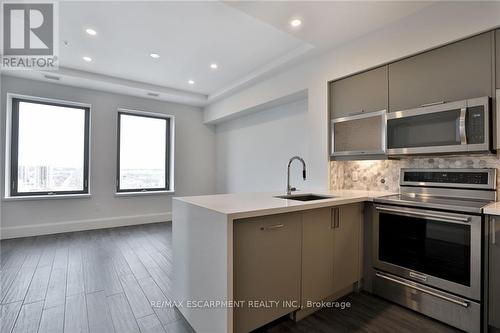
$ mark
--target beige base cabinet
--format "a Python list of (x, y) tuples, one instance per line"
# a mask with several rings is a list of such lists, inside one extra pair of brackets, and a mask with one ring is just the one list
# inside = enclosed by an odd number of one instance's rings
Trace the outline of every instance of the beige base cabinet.
[(361, 228), (363, 220), (363, 204), (352, 204), (337, 208), (339, 213), (337, 225), (334, 229), (334, 293), (346, 288), (361, 279), (361, 270), (362, 264), (361, 259), (362, 255), (361, 240)]
[(334, 292), (334, 216), (336, 208), (322, 208), (303, 212), (302, 256), (302, 308), (307, 308), (307, 302), (313, 302), (320, 301), (333, 294)]
[[(248, 332), (300, 308), (301, 253), (302, 223), (302, 213), (290, 213), (245, 219), (234, 222), (233, 246), (234, 280), (234, 300), (247, 302), (244, 307), (233, 309), (234, 327), (234, 332)], [(281, 303), (272, 307), (263, 307), (249, 306), (250, 301), (263, 301), (268, 302), (277, 300)], [(288, 300), (290, 304), (282, 304)]]
[(323, 300), (351, 286), (361, 278), (361, 228), (363, 217), (363, 204), (351, 204), (342, 206), (308, 211), (303, 213), (302, 275), (302, 305), (304, 309), (308, 302), (315, 302)]
[[(305, 310), (300, 318), (308, 314), (307, 301), (316, 302), (328, 299), (349, 287), (361, 279), (361, 228), (363, 217), (363, 204), (359, 203), (286, 214), (280, 214), (239, 220), (234, 222), (233, 247), (233, 255), (234, 301), (245, 301), (244, 307), (233, 308), (234, 332), (248, 332), (301, 308)], [(263, 301), (273, 307), (263, 307), (249, 306), (248, 301)], [(280, 304), (270, 304), (276, 300)]]

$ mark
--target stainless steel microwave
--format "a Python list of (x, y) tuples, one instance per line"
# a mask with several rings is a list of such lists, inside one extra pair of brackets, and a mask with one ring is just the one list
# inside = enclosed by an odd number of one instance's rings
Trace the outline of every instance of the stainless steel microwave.
[(473, 152), (490, 151), (490, 97), (485, 97), (471, 99), (453, 102), (443, 102), (425, 105), (419, 108), (389, 113), (387, 115), (387, 155), (395, 155), (429, 154), (446, 153)]

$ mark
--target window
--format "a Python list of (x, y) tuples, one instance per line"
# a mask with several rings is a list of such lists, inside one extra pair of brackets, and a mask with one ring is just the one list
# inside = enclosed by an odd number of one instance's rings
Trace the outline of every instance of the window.
[(171, 119), (167, 116), (144, 114), (146, 113), (132, 113), (124, 111), (119, 111), (118, 116), (118, 167), (117, 192), (137, 192), (160, 191), (171, 190), (170, 185), (170, 125)]
[(56, 195), (63, 194), (88, 194), (89, 126), (90, 108), (61, 103), (57, 103), (17, 98), (12, 98), (12, 108), (10, 172), (10, 196)]

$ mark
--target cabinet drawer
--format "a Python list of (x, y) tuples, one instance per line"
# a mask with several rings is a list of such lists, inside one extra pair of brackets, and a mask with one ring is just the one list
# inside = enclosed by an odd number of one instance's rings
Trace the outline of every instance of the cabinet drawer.
[(301, 252), (301, 235), (302, 213), (291, 213), (239, 220), (234, 223), (234, 255), (233, 259), (234, 267), (234, 299), (238, 301), (277, 301), (281, 303), (272, 307), (249, 307), (247, 302), (243, 308), (234, 308), (234, 332), (247, 332), (259, 327), (299, 308), (300, 304)]

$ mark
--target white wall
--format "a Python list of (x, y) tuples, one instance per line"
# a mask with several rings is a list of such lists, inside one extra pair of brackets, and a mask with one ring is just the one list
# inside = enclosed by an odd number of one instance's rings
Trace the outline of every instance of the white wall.
[[(116, 197), (115, 192), (117, 139), (116, 134), (117, 112), (118, 107), (175, 115), (175, 196), (206, 194), (215, 193), (215, 127), (210, 125), (204, 125), (200, 108), (177, 104), (65, 86), (49, 83), (16, 78), (1, 75), (1, 133), (2, 161), (4, 156), (5, 138), (6, 93), (15, 93), (91, 104), (91, 171), (90, 186), (92, 197), (87, 199), (53, 199), (22, 201), (2, 201), (1, 233), (4, 238), (11, 237), (131, 224), (164, 221), (170, 219), (171, 205), (171, 195), (153, 195), (129, 197)], [(4, 173), (4, 162), (1, 166), (2, 182)], [(4, 189), (2, 184), (2, 198)]]
[(302, 65), (297, 65), (285, 72), (258, 83), (210, 105), (204, 109), (204, 118), (206, 123), (214, 123), (222, 121), (228, 117), (234, 118), (238, 113), (272, 101), (305, 89), (308, 91), (307, 144), (305, 157), (309, 164), (310, 189), (328, 187), (328, 128), (327, 85), (328, 81), (376, 66), (478, 33), (500, 26), (500, 2), (472, 2), (440, 2), (404, 19), (349, 43), (343, 45)]
[[(279, 191), (283, 192), (286, 188), (286, 168), (289, 158), (295, 155), (305, 156), (307, 133), (307, 100), (301, 100), (256, 113), (223, 123), (216, 126), (216, 154), (217, 176), (217, 192), (222, 193), (271, 191)], [(291, 170), (291, 184), (299, 189), (305, 186), (302, 177), (302, 167), (300, 162), (294, 161)]]

